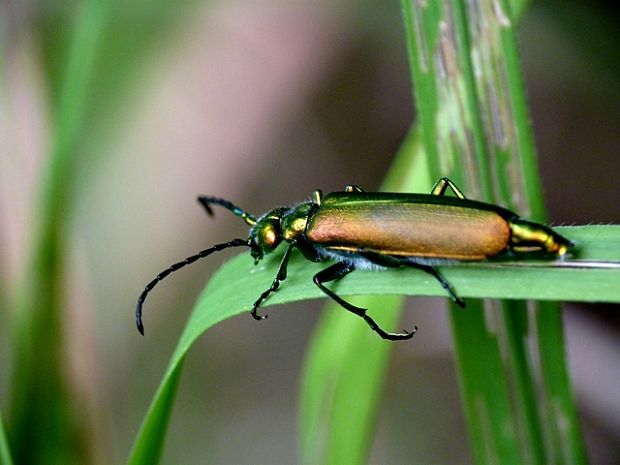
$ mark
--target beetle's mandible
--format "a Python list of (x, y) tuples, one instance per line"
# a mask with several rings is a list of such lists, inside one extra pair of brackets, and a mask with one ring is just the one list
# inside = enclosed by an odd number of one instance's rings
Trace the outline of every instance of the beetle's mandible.
[[(202, 196), (197, 199), (211, 216), (211, 205), (220, 205), (243, 219), (251, 227), (248, 239), (237, 239), (211, 247), (174, 264), (157, 275), (145, 288), (138, 300), (135, 317), (138, 329), (143, 335), (142, 308), (146, 297), (156, 284), (171, 273), (199, 259), (226, 248), (246, 246), (256, 262), (275, 250), (283, 240), (288, 244), (275, 279), (253, 304), (251, 314), (257, 321), (266, 317), (258, 314), (258, 308), (286, 279), (288, 262), (293, 250), (298, 249), (306, 259), (314, 262), (331, 261), (331, 265), (316, 274), (312, 280), (324, 293), (346, 309), (365, 320), (368, 325), (384, 339), (399, 340), (411, 338), (416, 330), (394, 333), (385, 331), (367, 313), (366, 309), (354, 306), (326, 287), (325, 283), (337, 280), (359, 268), (381, 269), (406, 266), (421, 269), (436, 278), (456, 304), (464, 307), (464, 301), (458, 297), (451, 285), (436, 269), (437, 265), (465, 261), (480, 261), (506, 254), (514, 258), (535, 254), (551, 258), (564, 258), (575, 245), (547, 226), (520, 218), (516, 213), (495, 205), (467, 199), (449, 178), (440, 178), (429, 194), (370, 193), (356, 186), (347, 186), (344, 191), (324, 195), (318, 190), (314, 192), (311, 200), (291, 207), (276, 208), (257, 218), (226, 200), (216, 197)], [(448, 187), (456, 196), (445, 196)]]

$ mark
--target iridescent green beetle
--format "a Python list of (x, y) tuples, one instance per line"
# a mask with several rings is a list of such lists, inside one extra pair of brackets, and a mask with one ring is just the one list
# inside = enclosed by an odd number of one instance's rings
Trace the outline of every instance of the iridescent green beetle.
[[(147, 295), (157, 283), (176, 270), (214, 252), (233, 247), (248, 246), (256, 263), (265, 255), (274, 251), (283, 240), (288, 243), (277, 274), (270, 287), (260, 295), (253, 305), (251, 315), (259, 321), (267, 316), (258, 315), (258, 308), (286, 279), (288, 262), (293, 250), (298, 249), (306, 259), (315, 262), (330, 261), (334, 263), (314, 276), (313, 281), (324, 293), (348, 310), (364, 319), (368, 325), (385, 340), (411, 339), (416, 330), (393, 333), (385, 331), (367, 314), (367, 310), (350, 304), (326, 287), (325, 283), (339, 279), (356, 269), (380, 269), (406, 266), (420, 269), (434, 276), (458, 306), (466, 306), (435, 266), (462, 261), (479, 261), (507, 254), (514, 258), (534, 253), (549, 258), (563, 258), (575, 244), (544, 225), (522, 219), (511, 211), (495, 205), (467, 199), (448, 178), (440, 178), (429, 194), (368, 193), (356, 186), (347, 186), (343, 192), (334, 192), (323, 196), (320, 190), (313, 192), (312, 200), (290, 207), (276, 208), (257, 218), (224, 199), (204, 196), (197, 199), (212, 216), (211, 205), (219, 205), (239, 216), (251, 227), (248, 239), (237, 239), (214, 246), (171, 266), (156, 276), (145, 288), (138, 300), (136, 311), (136, 325), (143, 335), (142, 307)], [(449, 186), (456, 197), (444, 195)]]

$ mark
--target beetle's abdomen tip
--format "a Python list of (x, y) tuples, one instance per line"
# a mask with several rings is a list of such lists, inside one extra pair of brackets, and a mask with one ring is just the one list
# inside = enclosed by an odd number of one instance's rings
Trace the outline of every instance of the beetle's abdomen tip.
[(562, 237), (563, 241), (557, 243), (557, 247), (556, 254), (560, 259), (564, 259), (573, 255), (576, 251), (578, 246), (576, 242), (563, 238)]

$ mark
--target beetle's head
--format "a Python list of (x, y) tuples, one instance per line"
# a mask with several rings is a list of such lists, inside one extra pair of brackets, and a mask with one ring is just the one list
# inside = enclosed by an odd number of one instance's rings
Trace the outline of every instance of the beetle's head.
[(251, 228), (249, 240), (251, 249), (251, 254), (256, 263), (263, 258), (263, 256), (268, 254), (275, 250), (282, 240), (281, 223), (281, 219), (286, 209), (282, 208), (278, 208), (269, 212), (262, 216), (257, 220), (255, 225)]

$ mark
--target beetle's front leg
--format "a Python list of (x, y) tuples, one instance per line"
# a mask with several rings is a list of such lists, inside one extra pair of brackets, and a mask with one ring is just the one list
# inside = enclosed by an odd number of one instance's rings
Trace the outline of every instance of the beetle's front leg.
[(436, 182), (431, 191), (431, 195), (443, 196), (449, 186), (457, 198), (464, 199), (466, 198), (460, 190), (450, 179), (446, 177), (442, 177)]
[(281, 282), (285, 280), (287, 276), (287, 268), (290, 256), (292, 251), (295, 246), (295, 243), (291, 243), (286, 250), (281, 262), (278, 272), (271, 285), (267, 290), (262, 293), (258, 299), (254, 303), (250, 314), (257, 320), (264, 320), (268, 315), (260, 316), (257, 312), (260, 305), (268, 298), (271, 293), (276, 292), (279, 287)]
[(354, 266), (343, 262), (339, 262), (321, 271), (314, 276), (313, 281), (322, 291), (339, 304), (346, 309), (365, 320), (369, 326), (383, 338), (389, 340), (395, 340), (410, 339), (417, 330), (417, 327), (411, 332), (405, 331), (402, 333), (391, 333), (384, 330), (366, 313), (367, 309), (354, 306), (340, 297), (329, 289), (325, 287), (323, 283), (336, 280), (355, 270)]

